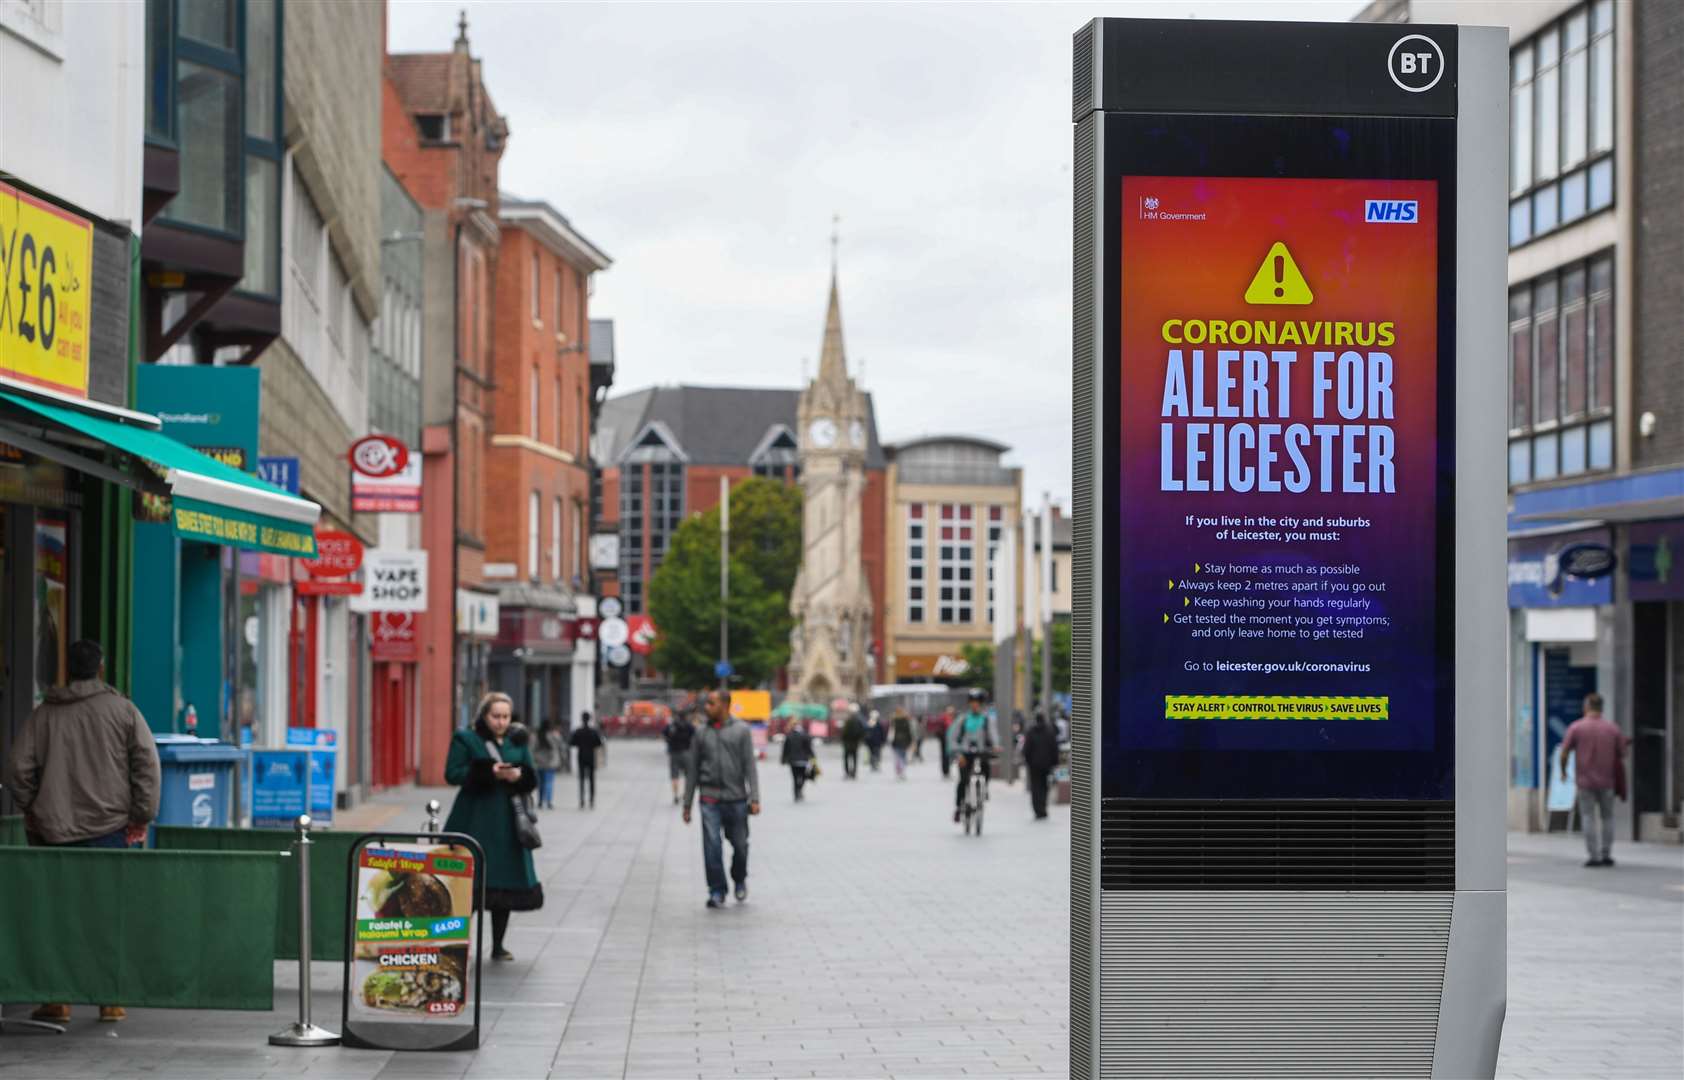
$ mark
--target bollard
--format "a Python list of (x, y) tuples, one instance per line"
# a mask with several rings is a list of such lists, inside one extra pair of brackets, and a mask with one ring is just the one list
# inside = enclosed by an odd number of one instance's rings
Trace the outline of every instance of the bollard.
[(439, 813), (442, 807), (438, 800), (434, 799), (428, 801), (426, 805), (427, 818), (424, 830), (431, 835), (440, 832)]
[(309, 835), (311, 820), (308, 815), (300, 815), (295, 824), (298, 839), (294, 843), (300, 890), (299, 947), (299, 1016), (297, 1021), (282, 1031), (269, 1036), (270, 1045), (298, 1047), (336, 1046), (340, 1041), (340, 1035), (316, 1026), (312, 1023), (311, 984), (310, 976), (312, 927), (309, 866), (311, 841)]

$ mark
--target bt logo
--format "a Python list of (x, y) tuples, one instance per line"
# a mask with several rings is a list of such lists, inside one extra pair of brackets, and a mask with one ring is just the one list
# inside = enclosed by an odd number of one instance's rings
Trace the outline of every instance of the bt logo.
[(1388, 54), (1387, 64), (1389, 77), (1402, 90), (1412, 93), (1420, 93), (1431, 89), (1438, 84), (1444, 72), (1444, 57), (1439, 45), (1430, 38), (1420, 34), (1408, 34), (1396, 41)]
[(1418, 200), (1379, 200), (1371, 199), (1365, 201), (1364, 223), (1391, 223), (1412, 224), (1418, 221)]

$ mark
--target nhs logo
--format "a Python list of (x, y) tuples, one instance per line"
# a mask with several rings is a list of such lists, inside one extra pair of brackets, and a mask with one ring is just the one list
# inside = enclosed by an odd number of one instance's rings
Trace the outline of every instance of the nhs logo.
[(1397, 223), (1412, 224), (1418, 222), (1418, 204), (1416, 200), (1366, 200), (1364, 221), (1368, 223)]

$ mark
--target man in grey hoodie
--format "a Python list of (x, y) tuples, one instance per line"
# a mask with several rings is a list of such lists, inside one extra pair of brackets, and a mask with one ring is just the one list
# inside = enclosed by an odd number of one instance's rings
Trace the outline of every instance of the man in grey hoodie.
[(728, 839), (732, 848), (731, 878), (738, 903), (747, 900), (748, 817), (760, 812), (760, 796), (754, 746), (749, 727), (730, 715), (730, 691), (720, 688), (709, 692), (704, 706), (708, 722), (696, 732), (688, 759), (683, 805), (683, 821), (691, 822), (693, 801), (699, 792), (701, 802), (703, 851), (708, 890), (707, 908), (724, 907), (726, 888), (722, 839)]

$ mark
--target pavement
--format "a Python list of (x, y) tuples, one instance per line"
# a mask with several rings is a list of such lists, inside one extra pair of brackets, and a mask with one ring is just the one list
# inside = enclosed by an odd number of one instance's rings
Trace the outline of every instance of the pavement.
[[(265, 1040), (296, 1015), (297, 964), (277, 963), (273, 1012), (133, 1010), (122, 1025), (101, 1025), (81, 1006), (65, 1036), (8, 1030), (0, 1044), (0, 1077), (236, 1078), (823, 1077), (1063, 1076), (1068, 1068), (1068, 806), (1033, 822), (1024, 789), (995, 786), (983, 838), (967, 838), (949, 820), (953, 789), (930, 760), (897, 783), (890, 767), (844, 782), (838, 751), (824, 750), (824, 776), (794, 805), (785, 768), (762, 765), (764, 813), (753, 820), (749, 902), (706, 911), (698, 825), (684, 826), (671, 802), (660, 744), (616, 739), (599, 779), (596, 809), (578, 810), (572, 776), (558, 777), (556, 810), (543, 813), (544, 846), (536, 853), (547, 905), (513, 917), (508, 941), (516, 962), (484, 965), (482, 1046), (477, 1052), (445, 1054), (270, 1047)], [(1678, 1078), (1684, 1072), (1684, 848), (1617, 844), (1614, 870), (1586, 870), (1577, 837), (1510, 834), (1509, 1008), (1498, 1072), (1501, 1077)], [(428, 797), (449, 805), (449, 789), (408, 789), (384, 794), (339, 818), (340, 829), (418, 823)], [(316, 1023), (339, 1029), (340, 966), (317, 963), (310, 978)]]
[[(541, 814), (544, 845), (535, 853), (547, 900), (541, 912), (514, 914), (507, 942), (517, 961), (484, 965), (481, 1048), (475, 1053), (430, 1054), (269, 1047), (265, 1040), (296, 1017), (297, 964), (278, 963), (272, 1013), (132, 1009), (121, 1025), (100, 1025), (92, 1007), (79, 1007), (65, 1036), (9, 1030), (0, 1042), (0, 1077), (340, 1078), (529, 1077), (899, 1077), (1064, 1075), (1068, 1066), (1068, 807), (1055, 807), (1048, 821), (1033, 821), (1024, 787), (995, 786), (982, 838), (968, 838), (950, 820), (953, 791), (932, 758), (897, 783), (887, 753), (882, 771), (844, 782), (839, 749), (822, 750), (823, 777), (795, 805), (786, 767), (762, 764), (763, 813), (752, 820), (749, 902), (706, 910), (698, 821), (686, 827), (671, 800), (665, 756), (658, 741), (613, 740), (593, 810), (578, 810), (573, 776), (557, 777), (556, 810)], [(336, 829), (418, 824), (428, 797), (450, 806), (448, 789), (409, 789), (380, 796), (335, 821)], [(310, 978), (315, 1022), (339, 1030), (341, 966), (317, 963)]]

